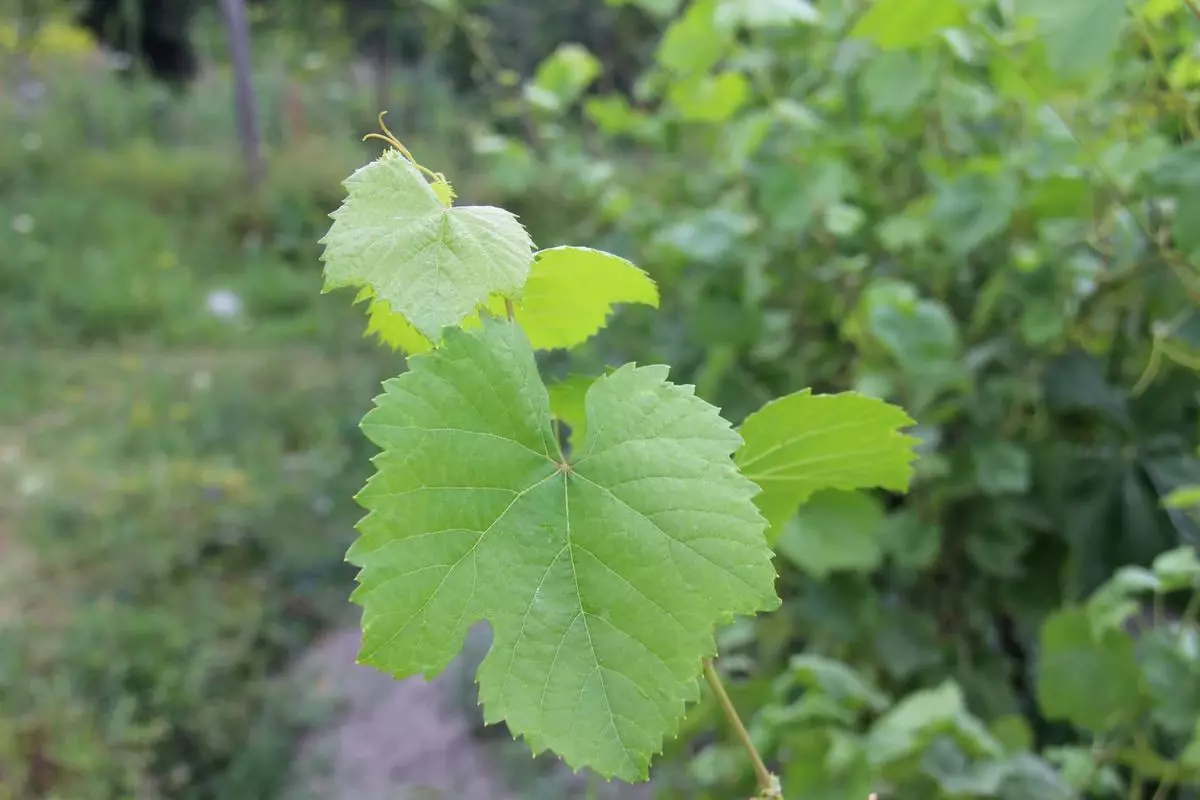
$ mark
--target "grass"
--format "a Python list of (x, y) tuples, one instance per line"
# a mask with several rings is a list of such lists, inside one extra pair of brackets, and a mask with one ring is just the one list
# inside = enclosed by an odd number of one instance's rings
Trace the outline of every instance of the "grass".
[(252, 192), (243, 183), (224, 93), (199, 90), (173, 107), (150, 86), (125, 86), (73, 64), (36, 64), (49, 92), (30, 114), (0, 97), (0, 140), (0, 643), (0, 793), (2, 799), (268, 798), (283, 787), (296, 738), (309, 717), (300, 692), (277, 677), (320, 629), (345, 614), (353, 573), (341, 560), (359, 512), (351, 498), (369, 471), (369, 448), (356, 426), (382, 378), (399, 370), (403, 362), (362, 338), (363, 318), (347, 293), (322, 296), (318, 240), (341, 196), (340, 180), (367, 157), (348, 130), (355, 117), (328, 131), (310, 123), (302, 135), (272, 134), (267, 180)]
[[(0, 800), (267, 799), (282, 790), (296, 737), (309, 719), (303, 692), (278, 676), (319, 630), (346, 613), (353, 572), (341, 561), (359, 511), (351, 499), (368, 474), (371, 451), (356, 426), (383, 378), (403, 368), (401, 360), (362, 338), (364, 318), (347, 291), (322, 296), (318, 241), (342, 195), (341, 180), (380, 149), (357, 139), (376, 126), (375, 88), (358, 84), (333, 60), (305, 59), (316, 67), (285, 70), (266, 64), (257, 76), (268, 170), (261, 186), (247, 188), (239, 164), (228, 75), (217, 68), (182, 98), (172, 99), (159, 87), (107, 77), (88, 59), (39, 57), (31, 64), (46, 93), (32, 108), (0, 94), (0, 139), (0, 706)], [(504, 202), (513, 191), (472, 166), (473, 123), (436, 86), (412, 74), (397, 76), (390, 125), (425, 162), (451, 174), (463, 202)]]

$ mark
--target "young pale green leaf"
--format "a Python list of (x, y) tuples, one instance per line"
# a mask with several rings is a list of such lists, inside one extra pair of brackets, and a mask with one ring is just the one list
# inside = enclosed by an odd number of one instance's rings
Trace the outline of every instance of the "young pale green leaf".
[(668, 100), (684, 120), (690, 122), (717, 124), (728, 121), (743, 105), (750, 96), (750, 85), (748, 79), (738, 72), (723, 71), (715, 75), (698, 75), (673, 82), (668, 91)]
[(598, 59), (580, 44), (569, 43), (561, 45), (539, 65), (533, 80), (525, 87), (525, 98), (548, 111), (563, 112), (573, 105), (602, 72), (602, 67)]
[(498, 208), (479, 206), (449, 207), (445, 190), (440, 195), (415, 166), (396, 150), (388, 150), (380, 158), (356, 171), (345, 183), (349, 197), (332, 215), (334, 222), (324, 238), (325, 290), (346, 286), (367, 287), (425, 338), (437, 341), (443, 328), (461, 323), (494, 293), (514, 297), (525, 283), (533, 260), (531, 239), (513, 214)]
[(585, 397), (588, 434), (572, 462), (563, 461), (552, 431), (550, 403), (529, 343), (517, 325), (488, 318), (474, 330), (448, 329), (440, 348), (412, 359), (410, 371), (388, 382), (362, 427), (381, 449), (374, 474), (357, 499), (369, 511), (346, 558), (361, 568), (354, 600), (364, 607), (361, 661), (399, 677), (438, 674), (458, 652), (468, 629), (480, 619), (490, 622), (494, 642), (477, 675), (487, 722), (503, 720), (537, 752), (550, 747), (571, 765), (628, 780), (643, 779), (665, 736), (676, 733), (687, 701), (697, 698), (702, 659), (714, 652), (714, 625), (778, 606), (771, 555), (762, 534), (764, 522), (753, 502), (754, 485), (738, 473), (730, 457), (741, 437), (688, 387), (668, 383), (666, 367), (627, 365), (595, 381)]
[(814, 395), (808, 389), (772, 401), (745, 419), (739, 430), (745, 442), (734, 458), (742, 472), (764, 490), (755, 500), (770, 525), (769, 539), (777, 539), (782, 525), (814, 492), (826, 489), (854, 490), (876, 487), (905, 492), (911, 477), (917, 439), (898, 432), (914, 423), (902, 409), (883, 401), (852, 392), (829, 395)]
[[(514, 302), (515, 319), (520, 323), (534, 347), (538, 349), (570, 348), (587, 340), (604, 326), (614, 304), (639, 303), (657, 307), (659, 298), (656, 284), (647, 274), (626, 260), (608, 253), (588, 248), (564, 246), (538, 252), (519, 301)], [(374, 299), (368, 310), (370, 316), (367, 333), (375, 333), (388, 345), (411, 355), (432, 350), (432, 344), (401, 316)], [(504, 298), (493, 294), (483, 306), (495, 316), (504, 316), (506, 312)], [(461, 326), (470, 329), (480, 324), (478, 311), (461, 321)]]
[(886, 50), (903, 49), (919, 46), (931, 40), (942, 30), (962, 25), (967, 19), (966, 10), (959, 0), (876, 0), (851, 31), (851, 37), (871, 40), (880, 48)]
[(620, 303), (637, 303), (658, 307), (659, 297), (656, 284), (646, 273), (623, 258), (601, 251), (583, 247), (562, 246), (539, 251), (520, 300), (516, 305), (515, 317), (536, 349), (570, 348), (586, 340), (602, 328), (613, 305)]
[(368, 324), (363, 336), (375, 335), (378, 340), (392, 349), (411, 355), (420, 354), (433, 348), (431, 342), (417, 331), (403, 316), (392, 311), (386, 301), (380, 300), (374, 297), (369, 287), (363, 287), (356, 298), (355, 303), (367, 301)]
[(683, 15), (666, 30), (658, 49), (656, 58), (660, 65), (671, 72), (681, 75), (705, 73), (727, 55), (736, 40), (736, 31), (718, 25), (716, 19), (716, 0), (695, 0), (687, 8)]

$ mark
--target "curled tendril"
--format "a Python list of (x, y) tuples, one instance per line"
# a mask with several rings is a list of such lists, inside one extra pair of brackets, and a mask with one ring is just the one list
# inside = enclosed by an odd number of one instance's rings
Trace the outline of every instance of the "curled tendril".
[(383, 120), (388, 111), (380, 111), (377, 121), (383, 133), (372, 132), (365, 135), (362, 140), (379, 139), (392, 147), (397, 151), (420, 171), (436, 183), (448, 183), (442, 173), (434, 172), (417, 162), (410, 152), (387, 127)]

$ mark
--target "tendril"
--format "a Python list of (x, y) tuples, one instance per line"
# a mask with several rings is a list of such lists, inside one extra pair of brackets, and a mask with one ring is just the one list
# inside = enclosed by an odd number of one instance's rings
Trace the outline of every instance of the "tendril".
[(417, 162), (410, 152), (387, 127), (383, 119), (388, 112), (385, 110), (380, 112), (377, 121), (383, 133), (373, 132), (364, 135), (363, 140), (377, 139), (384, 142), (392, 147), (421, 172), (436, 183), (447, 183), (443, 174), (434, 172)]

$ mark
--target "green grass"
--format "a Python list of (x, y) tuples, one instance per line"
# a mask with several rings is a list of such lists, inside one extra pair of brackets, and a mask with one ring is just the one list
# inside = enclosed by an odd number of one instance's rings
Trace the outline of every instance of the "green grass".
[[(318, 240), (341, 197), (340, 181), (370, 155), (349, 131), (364, 114), (321, 128), (338, 110), (312, 120), (304, 136), (287, 136), (268, 125), (268, 178), (253, 192), (242, 179), (227, 97), (202, 88), (172, 109), (148, 86), (128, 87), (63, 66), (43, 107), (26, 119), (0, 101), (0, 143), (0, 707), (0, 799), (269, 798), (284, 785), (295, 740), (308, 717), (303, 691), (278, 676), (319, 630), (347, 613), (353, 572), (342, 560), (359, 510), (351, 499), (369, 471), (370, 448), (356, 426), (383, 378), (400, 370), (403, 361), (362, 338), (363, 316), (346, 292), (322, 296)], [(213, 294), (236, 298), (236, 314), (213, 313)], [(313, 108), (332, 79), (304, 87)]]

